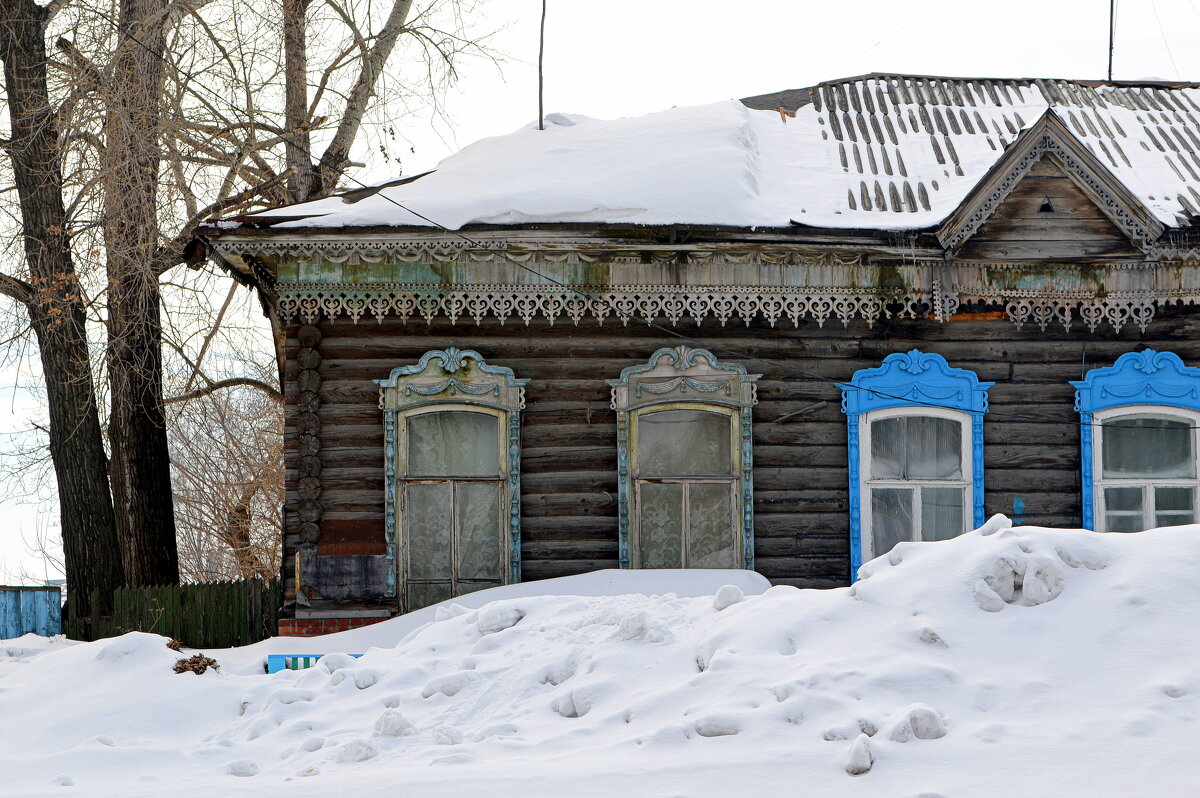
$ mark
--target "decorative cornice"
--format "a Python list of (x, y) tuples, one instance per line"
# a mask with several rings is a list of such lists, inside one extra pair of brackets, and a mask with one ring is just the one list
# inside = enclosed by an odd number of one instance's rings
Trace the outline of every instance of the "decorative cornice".
[(827, 245), (819, 249), (795, 245), (761, 245), (750, 243), (714, 244), (675, 244), (610, 242), (599, 239), (557, 239), (543, 243), (489, 239), (432, 238), (395, 240), (364, 238), (348, 240), (279, 239), (213, 240), (212, 247), (224, 258), (270, 257), (295, 261), (353, 265), (391, 263), (440, 264), (444, 263), (477, 264), (508, 262), (517, 265), (546, 265), (667, 263), (757, 265), (850, 266), (864, 264), (867, 253), (862, 245)]
[(1200, 289), (1165, 289), (1146, 291), (1098, 291), (1057, 287), (1040, 290), (957, 288), (934, 281), (933, 291), (901, 291), (826, 287), (801, 291), (750, 286), (624, 286), (582, 295), (571, 289), (540, 286), (484, 286), (447, 289), (435, 286), (388, 287), (368, 290), (361, 287), (307, 286), (280, 291), (278, 310), (283, 322), (311, 324), (319, 320), (345, 318), (356, 324), (366, 316), (380, 322), (391, 316), (401, 320), (447, 318), (453, 323), (465, 318), (479, 324), (490, 318), (503, 324), (514, 317), (528, 324), (538, 317), (552, 324), (564, 317), (577, 325), (586, 319), (602, 324), (612, 318), (623, 323), (701, 323), (710, 318), (724, 325), (734, 319), (748, 325), (757, 319), (768, 323), (812, 321), (821, 326), (832, 318), (846, 325), (857, 319), (871, 324), (881, 318), (950, 320), (966, 302), (1001, 308), (1019, 329), (1030, 322), (1043, 330), (1056, 321), (1066, 329), (1079, 320), (1093, 333), (1104, 322), (1116, 330), (1131, 322), (1144, 332), (1160, 307), (1200, 303)]
[(1200, 368), (1186, 366), (1180, 357), (1174, 353), (1146, 348), (1144, 351), (1127, 353), (1119, 357), (1113, 366), (1090, 370), (1084, 380), (1070, 382), (1076, 389), (1075, 410), (1080, 413), (1088, 415), (1114, 407), (1137, 404), (1164, 405), (1200, 410)]
[(913, 349), (906, 353), (895, 353), (887, 356), (880, 367), (858, 370), (849, 382), (843, 385), (842, 409), (845, 414), (855, 416), (875, 410), (912, 406), (931, 405), (976, 414), (986, 413), (988, 408), (987, 390), (995, 383), (979, 381), (974, 372), (951, 367), (941, 355)]
[(528, 324), (538, 316), (552, 323), (564, 316), (576, 324), (587, 318), (602, 323), (611, 317), (625, 324), (663, 319), (674, 326), (685, 320), (699, 324), (711, 317), (723, 325), (735, 317), (747, 324), (759, 317), (772, 325), (785, 318), (798, 325), (801, 319), (816, 321), (820, 326), (833, 317), (845, 324), (858, 317), (871, 323), (881, 317), (915, 318), (928, 315), (932, 306), (922, 291), (904, 292), (890, 289), (818, 288), (801, 292), (784, 288), (738, 287), (621, 286), (599, 289), (515, 285), (464, 287), (460, 289), (425, 286), (372, 288), (308, 285), (279, 291), (279, 312), (285, 323), (344, 316), (356, 323), (366, 315), (380, 321), (391, 315), (403, 320), (422, 318), (428, 322), (442, 316), (453, 322), (465, 317), (481, 324), (488, 317), (503, 323), (514, 316)]
[(427, 351), (416, 364), (396, 367), (392, 370), (387, 378), (373, 381), (379, 386), (380, 394), (379, 406), (383, 409), (403, 409), (410, 406), (427, 403), (433, 396), (454, 399), (493, 397), (489, 404), (508, 409), (519, 410), (524, 408), (524, 389), (529, 379), (517, 379), (510, 368), (488, 364), (478, 352), (451, 348)]
[(700, 401), (749, 408), (757, 403), (756, 382), (761, 375), (748, 373), (741, 364), (721, 362), (709, 350), (681, 346), (661, 348), (654, 352), (646, 363), (624, 368), (619, 378), (606, 381), (612, 390), (611, 406), (613, 410), (623, 411), (653, 403), (688, 400), (690, 392), (706, 395)]

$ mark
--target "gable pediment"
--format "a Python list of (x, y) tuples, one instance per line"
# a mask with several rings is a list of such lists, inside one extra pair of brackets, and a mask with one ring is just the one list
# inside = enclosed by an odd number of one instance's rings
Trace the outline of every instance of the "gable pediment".
[(1163, 232), (1164, 226), (1062, 123), (1051, 110), (1023, 132), (938, 231), (939, 239), (950, 255), (965, 259), (1029, 261), (1100, 260), (1142, 257)]

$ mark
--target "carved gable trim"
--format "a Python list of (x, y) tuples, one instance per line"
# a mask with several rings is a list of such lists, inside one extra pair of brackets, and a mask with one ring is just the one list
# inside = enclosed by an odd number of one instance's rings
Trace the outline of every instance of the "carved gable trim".
[(1165, 227), (1150, 211), (1063, 123), (1052, 109), (1048, 109), (1032, 126), (1020, 134), (1007, 151), (939, 229), (936, 236), (951, 255), (981, 227), (1039, 160), (1048, 154), (1068, 176), (1131, 241), (1145, 250), (1162, 235)]

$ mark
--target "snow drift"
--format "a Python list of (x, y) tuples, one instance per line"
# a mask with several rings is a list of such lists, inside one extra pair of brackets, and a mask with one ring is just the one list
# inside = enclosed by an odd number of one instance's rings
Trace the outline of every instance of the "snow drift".
[[(478, 608), (442, 607), (435, 619), (357, 660), (333, 652), (311, 670), (265, 675), (172, 673), (176, 654), (158, 636), (141, 634), (67, 647), (29, 658), (30, 639), (13, 646), (25, 660), (0, 681), (0, 794), (61, 795), (68, 784), (87, 795), (195, 794), (213, 788), (223, 795), (326, 795), (332, 789), (359, 795), (723, 795), (1186, 795), (1200, 782), (1191, 740), (1200, 700), (1200, 592), (1193, 572), (1200, 557), (1200, 525), (1120, 535), (1010, 526), (998, 517), (980, 530), (940, 543), (905, 544), (865, 566), (853, 588), (821, 591), (774, 587), (757, 596), (732, 586), (709, 595), (529, 596), (503, 599)], [(238, 661), (237, 651), (208, 653)]]

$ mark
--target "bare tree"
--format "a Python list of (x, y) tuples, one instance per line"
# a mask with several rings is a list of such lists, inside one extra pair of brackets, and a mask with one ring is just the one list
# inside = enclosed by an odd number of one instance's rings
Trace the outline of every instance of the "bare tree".
[[(246, 416), (246, 390), (268, 404), (278, 398), (278, 375), (266, 350), (258, 363), (214, 370), (201, 364), (230, 343), (214, 332), (230, 326), (226, 317), (186, 312), (215, 280), (193, 235), (199, 223), (218, 215), (334, 192), (368, 133), (387, 129), (376, 141), (385, 159), (394, 128), (372, 125), (416, 107), (438, 113), (438, 92), (454, 78), (457, 61), (468, 54), (490, 57), (475, 0), (283, 0), (266, 4), (244, 0), (56, 0), (44, 7), (31, 0), (0, 0), (0, 55), (5, 61), (5, 111), (12, 133), (4, 144), (18, 188), (15, 198), (0, 189), (0, 209), (18, 220), (26, 246), (23, 268), (0, 271), (0, 292), (27, 309), (42, 357), (70, 580), (78, 595), (86, 584), (151, 584), (178, 579), (178, 532), (197, 527), (190, 515), (226, 512), (224, 543), (231, 552), (248, 552), (266, 513), (257, 505), (273, 494), (245, 472), (248, 460), (230, 438), (252, 420), (273, 418), (262, 409)], [(172, 469), (172, 429), (211, 423), (229, 432), (208, 436), (208, 445), (238, 467), (192, 466), (197, 452), (177, 445)], [(196, 502), (203, 473), (220, 501)], [(106, 412), (111, 465), (106, 474), (103, 427)], [(176, 502), (172, 473), (192, 499)], [(88, 346), (89, 326), (105, 344), (102, 352)], [(260, 461), (255, 467), (278, 483), (282, 476)], [(228, 390), (240, 398), (232, 407), (217, 395)], [(92, 556), (90, 545), (106, 551), (110, 562)], [(86, 560), (87, 576), (71, 565)]]
[[(87, 335), (84, 302), (72, 252), (68, 219), (64, 202), (59, 133), (49, 95), (47, 75), (46, 31), (55, 7), (42, 7), (29, 0), (0, 1), (0, 56), (3, 60), (11, 138), (4, 142), (18, 194), (28, 279), (0, 274), (0, 291), (24, 306), (39, 345), (50, 416), (50, 448), (57, 479), (66, 574), (74, 589), (74, 611), (83, 616), (111, 610), (112, 590), (120, 585), (122, 577)], [(93, 589), (98, 593), (100, 606), (89, 606)]]

